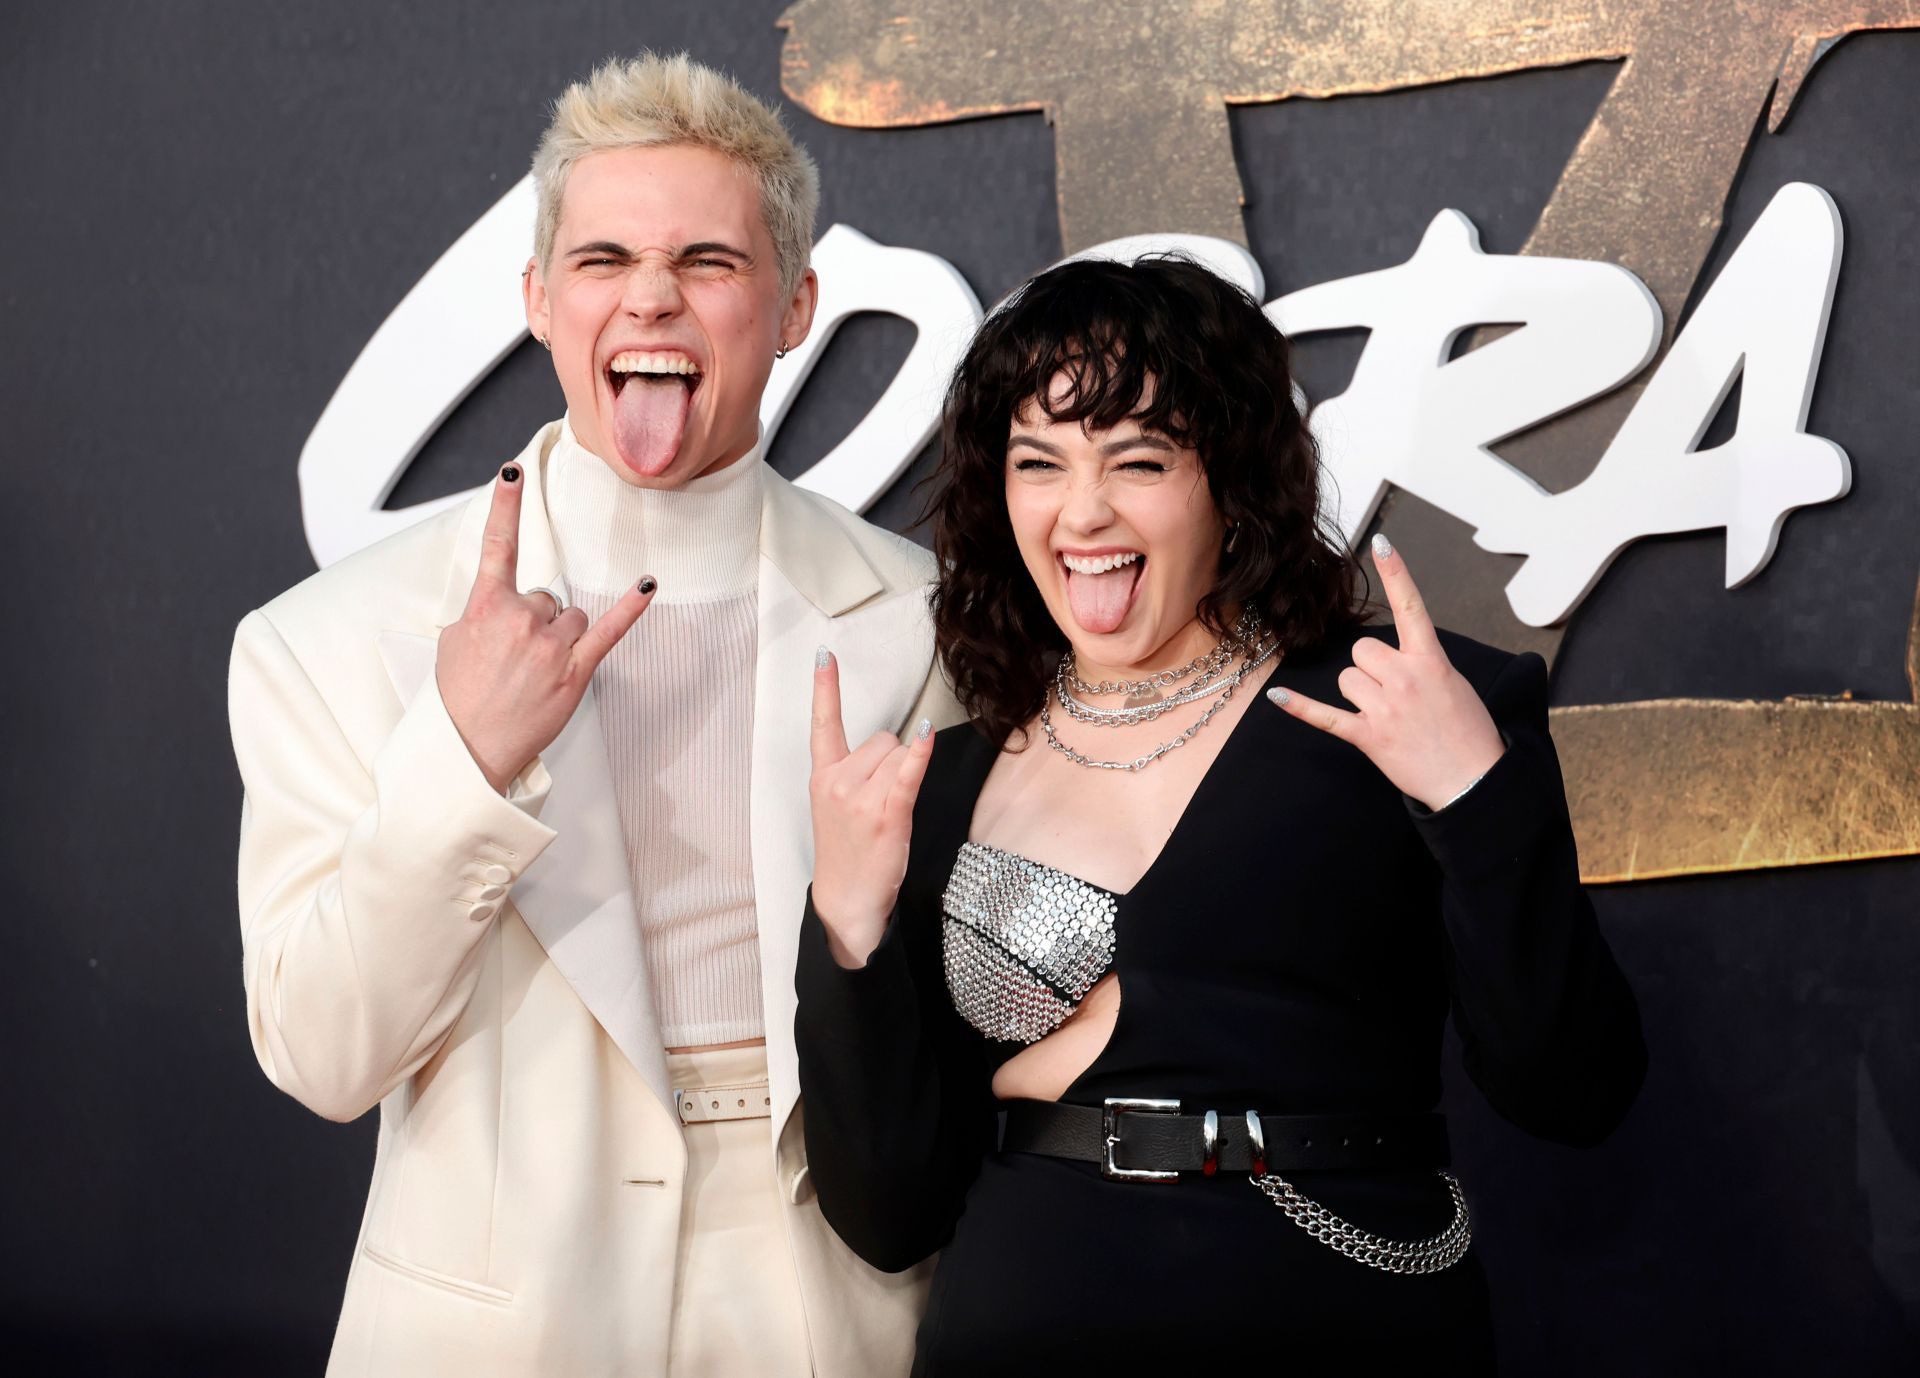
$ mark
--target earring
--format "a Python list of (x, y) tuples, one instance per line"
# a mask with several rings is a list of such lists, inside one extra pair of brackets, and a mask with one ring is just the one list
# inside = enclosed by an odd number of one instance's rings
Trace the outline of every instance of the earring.
[(1231, 555), (1234, 550), (1240, 529), (1237, 523), (1229, 528), (1229, 535), (1225, 545), (1225, 553)]
[(552, 348), (549, 336), (539, 336), (539, 341), (550, 353)]
[(788, 346), (784, 342), (776, 348), (775, 355), (775, 359), (784, 359), (790, 351)]

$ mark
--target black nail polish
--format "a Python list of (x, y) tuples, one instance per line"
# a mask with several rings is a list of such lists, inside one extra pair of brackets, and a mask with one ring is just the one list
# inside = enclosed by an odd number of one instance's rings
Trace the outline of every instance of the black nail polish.
[(518, 467), (514, 465), (509, 465), (503, 469), (502, 474), (503, 479), (508, 483), (513, 483), (518, 481), (520, 476), (520, 472)]
[(657, 587), (657, 583), (652, 575), (642, 577), (638, 584), (638, 591), (643, 595), (651, 595)]

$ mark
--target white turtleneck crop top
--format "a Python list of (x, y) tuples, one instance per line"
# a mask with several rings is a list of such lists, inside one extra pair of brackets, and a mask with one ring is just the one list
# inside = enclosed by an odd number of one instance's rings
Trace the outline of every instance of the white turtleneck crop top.
[(568, 592), (592, 621), (643, 575), (652, 574), (660, 585), (647, 611), (604, 659), (592, 678), (618, 804), (651, 989), (665, 1047), (695, 1046), (762, 1037), (764, 1025), (750, 841), (749, 784), (756, 649), (757, 578), (763, 466), (760, 446), (727, 467), (668, 492), (635, 488), (579, 443), (565, 420), (548, 462), (544, 495)]

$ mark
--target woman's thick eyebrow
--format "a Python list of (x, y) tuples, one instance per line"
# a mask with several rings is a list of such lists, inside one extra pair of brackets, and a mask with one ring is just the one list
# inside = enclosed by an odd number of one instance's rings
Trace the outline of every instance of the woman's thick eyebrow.
[[(1147, 433), (1106, 442), (1099, 448), (1103, 456), (1108, 456), (1128, 450), (1143, 448), (1171, 452), (1176, 448), (1163, 438)], [(1008, 444), (1009, 450), (1017, 445), (1025, 445), (1058, 458), (1064, 453), (1059, 446), (1026, 433), (1016, 432), (1010, 436)]]
[(1162, 438), (1148, 433), (1143, 433), (1135, 436), (1106, 442), (1100, 447), (1102, 455), (1109, 456), (1127, 450), (1143, 448), (1172, 452), (1175, 447)]
[(1009, 438), (1008, 449), (1018, 445), (1024, 445), (1059, 458), (1063, 453), (1061, 447), (1027, 433), (1014, 432)]

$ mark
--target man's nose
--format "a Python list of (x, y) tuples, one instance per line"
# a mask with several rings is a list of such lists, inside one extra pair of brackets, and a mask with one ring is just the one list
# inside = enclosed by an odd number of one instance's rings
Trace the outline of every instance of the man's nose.
[(644, 319), (659, 319), (672, 316), (681, 309), (682, 300), (678, 278), (670, 265), (643, 260), (628, 274), (623, 306), (631, 314)]

